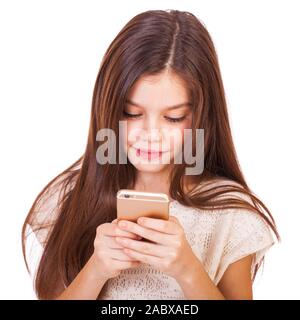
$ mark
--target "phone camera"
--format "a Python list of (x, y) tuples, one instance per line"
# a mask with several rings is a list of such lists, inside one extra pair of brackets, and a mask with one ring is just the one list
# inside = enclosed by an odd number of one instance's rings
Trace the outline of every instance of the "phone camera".
[(124, 194), (125, 199), (126, 198), (129, 198), (131, 196), (128, 194)]

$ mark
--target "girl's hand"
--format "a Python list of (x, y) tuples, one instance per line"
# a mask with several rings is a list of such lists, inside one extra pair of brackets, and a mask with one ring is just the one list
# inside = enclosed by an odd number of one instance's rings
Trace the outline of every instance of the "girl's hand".
[(121, 270), (138, 266), (140, 263), (138, 260), (129, 256), (123, 251), (123, 247), (115, 241), (115, 237), (118, 236), (122, 237), (125, 239), (138, 240), (142, 238), (128, 231), (121, 230), (117, 224), (117, 218), (110, 223), (105, 223), (98, 226), (94, 243), (94, 252), (91, 258), (95, 267), (95, 276), (108, 279), (116, 276), (120, 274)]
[[(145, 263), (149, 264), (176, 279), (180, 279), (189, 273), (189, 270), (200, 263), (186, 239), (183, 228), (175, 216), (170, 216), (168, 221), (161, 219), (143, 217), (138, 219), (137, 223), (123, 220), (118, 222), (118, 224), (122, 230), (131, 232), (151, 241), (150, 243), (142, 240), (138, 241), (131, 239), (118, 236), (115, 241), (124, 247), (124, 252), (131, 257)], [(122, 226), (123, 222), (125, 222), (126, 226)]]

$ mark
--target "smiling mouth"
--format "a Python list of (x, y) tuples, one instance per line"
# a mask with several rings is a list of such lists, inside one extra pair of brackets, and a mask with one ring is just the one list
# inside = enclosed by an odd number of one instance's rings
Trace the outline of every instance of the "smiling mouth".
[(161, 157), (162, 154), (166, 152), (167, 151), (161, 152), (163, 151), (144, 150), (140, 149), (136, 149), (136, 156), (146, 159), (152, 159)]

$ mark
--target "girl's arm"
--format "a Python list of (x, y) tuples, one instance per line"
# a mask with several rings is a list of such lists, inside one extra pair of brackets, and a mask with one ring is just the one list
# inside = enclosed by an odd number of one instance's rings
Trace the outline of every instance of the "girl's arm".
[(68, 287), (58, 296), (54, 300), (96, 300), (101, 290), (105, 283), (108, 279), (107, 277), (99, 278), (99, 270), (96, 270), (96, 268), (99, 268), (95, 262), (95, 257), (93, 253), (92, 255), (85, 265)]
[(226, 298), (230, 300), (234, 300), (238, 299), (240, 300), (244, 299), (251, 300), (253, 299), (252, 283), (251, 276), (251, 263), (254, 258), (255, 254), (251, 254), (229, 265), (227, 269), (218, 284), (218, 287), (226, 297)]
[(187, 299), (227, 299), (232, 300), (236, 299), (241, 300), (245, 299), (249, 300), (253, 300), (251, 276), (250, 269), (253, 255), (249, 255), (231, 264), (227, 269), (217, 286), (212, 281), (203, 267), (200, 263), (194, 266), (193, 270), (188, 270), (190, 271), (188, 275), (186, 274), (181, 278), (177, 280), (181, 287)]

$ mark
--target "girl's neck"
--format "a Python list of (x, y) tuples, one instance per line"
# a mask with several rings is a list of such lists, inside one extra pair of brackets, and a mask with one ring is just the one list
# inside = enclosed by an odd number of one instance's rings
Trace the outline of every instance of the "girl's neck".
[(166, 172), (159, 172), (155, 173), (151, 172), (142, 172), (137, 174), (137, 179), (135, 185), (134, 190), (149, 192), (160, 192), (165, 193), (169, 195), (169, 174)]
[[(137, 175), (137, 179), (134, 188), (134, 190), (138, 191), (153, 192), (158, 192), (167, 194), (170, 198), (169, 189), (170, 183), (169, 178), (169, 174), (160, 172), (159, 173), (145, 172), (147, 173), (144, 172)], [(185, 175), (183, 179), (184, 179), (184, 191), (187, 192), (191, 190), (195, 185), (193, 181), (192, 176)]]

